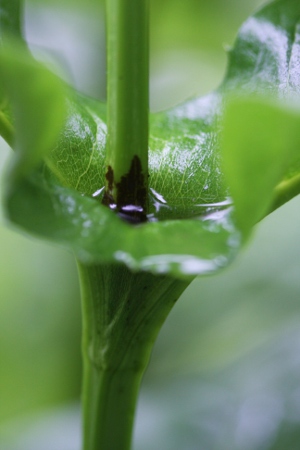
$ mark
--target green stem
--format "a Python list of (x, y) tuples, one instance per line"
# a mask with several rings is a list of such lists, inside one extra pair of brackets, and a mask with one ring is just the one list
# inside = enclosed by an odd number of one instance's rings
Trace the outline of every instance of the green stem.
[(148, 49), (149, 33), (148, 17), (149, 19), (149, 0), (107, 0), (107, 29), (108, 103), (108, 119), (107, 170), (107, 203), (116, 203), (118, 208), (132, 204), (146, 209), (147, 195), (148, 163), (149, 69), (149, 53)]
[(131, 436), (133, 425), (135, 408), (142, 375), (141, 371), (128, 370), (120, 371), (99, 370), (90, 365), (87, 369), (85, 384), (85, 393), (88, 393), (89, 397), (84, 399), (89, 408), (85, 413), (85, 424), (89, 424), (87, 428), (84, 445), (84, 449), (91, 450), (98, 450), (102, 449), (109, 450), (121, 449), (124, 450), (130, 448)]
[(79, 264), (83, 304), (83, 348), (84, 362), (83, 407), (84, 428), (83, 439), (84, 450), (129, 450), (131, 439), (135, 408), (141, 379), (149, 360), (153, 345), (160, 329), (170, 310), (189, 282), (162, 276), (156, 276), (146, 273), (132, 273), (123, 266), (116, 265), (88, 266)]

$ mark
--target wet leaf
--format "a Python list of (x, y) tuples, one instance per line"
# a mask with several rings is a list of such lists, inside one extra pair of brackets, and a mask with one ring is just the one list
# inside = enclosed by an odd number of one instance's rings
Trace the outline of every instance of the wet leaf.
[[(228, 209), (208, 216), (203, 220), (172, 220), (149, 223), (138, 226), (132, 226), (123, 221), (109, 209), (90, 198), (83, 196), (74, 190), (63, 187), (52, 181), (45, 181), (45, 177), (37, 172), (29, 177), (11, 193), (8, 209), (11, 220), (23, 228), (31, 232), (60, 243), (72, 249), (80, 260), (86, 263), (112, 262), (111, 260), (124, 263), (133, 270), (144, 270), (159, 274), (170, 273), (178, 277), (191, 277), (200, 273), (204, 274), (211, 273), (227, 264), (237, 250), (239, 243), (239, 234), (232, 225)], [(201, 243), (198, 247), (195, 242)]]
[[(296, 95), (300, 88), (299, 18), (300, 8), (298, 0), (280, 0), (272, 3), (247, 20), (242, 27), (230, 56), (227, 74), (223, 83), (217, 91), (202, 98), (189, 101), (168, 111), (152, 115), (150, 128), (149, 171), (149, 223), (136, 226), (127, 224), (101, 203), (104, 183), (106, 130), (105, 106), (69, 91), (68, 98), (68, 120), (54, 149), (46, 155), (44, 170), (23, 169), (21, 186), (10, 185), (11, 194), (7, 205), (8, 215), (13, 222), (28, 231), (60, 243), (73, 250), (78, 258), (86, 262), (121, 262), (134, 269), (185, 277), (213, 271), (225, 266), (233, 257), (241, 243), (240, 229), (245, 233), (264, 214), (272, 200), (272, 190), (279, 181), (300, 168), (295, 164), (285, 165), (285, 139), (289, 133), (289, 119), (285, 118), (281, 134), (281, 106), (260, 111), (268, 117), (268, 123), (262, 134), (260, 149), (264, 146), (265, 156), (256, 151), (252, 159), (247, 155), (227, 172), (234, 182), (229, 184), (230, 192), (224, 180), (220, 149), (223, 111), (226, 107), (228, 95), (237, 90), (245, 95), (262, 93), (278, 99)], [(236, 110), (228, 108), (225, 125), (229, 128), (225, 143), (234, 135), (234, 153), (226, 152), (229, 161), (249, 147), (242, 137), (252, 136), (247, 126), (261, 126), (251, 102), (245, 99), (245, 104)], [(263, 172), (269, 159), (274, 165), (264, 183), (243, 168), (239, 177), (235, 175), (242, 163), (249, 168), (260, 165)], [(240, 189), (243, 196), (248, 195), (249, 183), (253, 183), (253, 195), (249, 197), (247, 209), (242, 203), (242, 195), (234, 193)], [(232, 222), (232, 208), (227, 198), (230, 193), (234, 196), (237, 222)], [(270, 130), (277, 125), (275, 151), (269, 140)], [(241, 129), (235, 134), (237, 113), (243, 109)], [(260, 196), (262, 190), (269, 191)], [(246, 182), (243, 174), (247, 172)], [(278, 146), (278, 140), (284, 144)]]

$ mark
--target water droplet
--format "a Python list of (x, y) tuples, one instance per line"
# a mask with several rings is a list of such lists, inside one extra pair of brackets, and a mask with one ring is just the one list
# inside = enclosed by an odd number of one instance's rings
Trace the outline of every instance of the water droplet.
[[(150, 187), (149, 202), (149, 207), (150, 211), (147, 217), (149, 221), (173, 220), (182, 219), (203, 219), (208, 218), (220, 222), (223, 212), (228, 210), (232, 203), (231, 199), (227, 198), (220, 202), (204, 203), (198, 203), (197, 200), (189, 198), (181, 198), (172, 200), (172, 202), (167, 202), (163, 195), (151, 188)], [(215, 217), (211, 216), (215, 213)]]
[(165, 204), (167, 203), (163, 196), (155, 191), (153, 188), (150, 188), (150, 190), (155, 198), (161, 203)]
[(122, 206), (121, 210), (127, 213), (142, 212), (143, 212), (143, 208), (141, 206), (131, 205), (127, 205), (123, 207)]
[(102, 194), (103, 197), (105, 187), (104, 186), (94, 192), (92, 195), (93, 198), (97, 198), (98, 197)]
[[(227, 219), (227, 214), (232, 204), (231, 198), (227, 198), (220, 202), (204, 203), (198, 203), (196, 198), (175, 198), (168, 202), (163, 195), (152, 188), (149, 188), (149, 213), (145, 216), (143, 208), (137, 205), (131, 204), (119, 207), (114, 203), (109, 203), (109, 208), (114, 211), (123, 219), (132, 224), (139, 224), (145, 221), (140, 219), (146, 217), (148, 222), (152, 222), (168, 220), (192, 219), (207, 221), (212, 225), (221, 223), (225, 226)], [(105, 185), (95, 191), (91, 196), (101, 203), (105, 192)]]
[(125, 205), (117, 210), (119, 217), (120, 217), (130, 223), (135, 224), (139, 224), (146, 221), (145, 219), (146, 217), (144, 211), (144, 210), (141, 206), (133, 205)]

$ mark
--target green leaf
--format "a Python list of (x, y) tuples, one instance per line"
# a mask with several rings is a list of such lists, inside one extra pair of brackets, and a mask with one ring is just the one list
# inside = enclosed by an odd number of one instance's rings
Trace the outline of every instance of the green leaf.
[[(300, 82), (300, 5), (296, 0), (284, 1), (280, 0), (272, 3), (247, 20), (241, 28), (236, 44), (230, 55), (227, 75), (221, 88), (225, 94), (235, 91), (235, 100), (230, 99), (226, 109), (224, 124), (223, 150), (225, 175), (235, 205), (237, 225), (247, 236), (252, 227), (269, 212), (289, 200), (300, 192), (299, 174), (300, 166), (299, 142), (300, 138), (300, 107), (299, 102)], [(255, 94), (254, 98), (249, 96)]]
[(0, 0), (0, 35), (1, 41), (7, 37), (13, 37), (17, 39), (22, 40), (21, 22), (21, 10), (22, 0)]
[(133, 270), (144, 270), (160, 274), (170, 273), (177, 277), (190, 277), (202, 273), (211, 273), (227, 264), (234, 255), (239, 245), (239, 234), (231, 223), (230, 212), (226, 210), (209, 215), (203, 220), (166, 221), (149, 223), (139, 226), (132, 226), (123, 221), (113, 212), (93, 199), (83, 196), (74, 190), (63, 187), (50, 180), (46, 180), (42, 173), (34, 173), (11, 193), (8, 208), (10, 219), (26, 230), (57, 242), (72, 249), (80, 260), (86, 263), (105, 262), (115, 261), (124, 263)]
[(230, 51), (227, 73), (222, 88), (228, 92), (233, 90), (243, 91), (247, 94), (251, 93), (276, 96), (288, 96), (292, 93), (300, 93), (300, 75), (299, 66), (300, 50), (299, 46), (300, 34), (300, 6), (298, 0), (278, 0), (272, 2), (260, 10), (253, 16), (247, 19), (240, 29), (234, 48)]
[(274, 196), (274, 189), (287, 172), (294, 155), (299, 159), (300, 137), (300, 109), (284, 107), (277, 103), (271, 103), (261, 99), (238, 98), (230, 102), (227, 108), (224, 121), (223, 146), (224, 164), (224, 170), (235, 206), (235, 213), (237, 225), (243, 232), (247, 236), (254, 225), (268, 213)]
[[(104, 161), (106, 137), (105, 106), (72, 93), (68, 93), (68, 120), (56, 146), (46, 157), (44, 171), (38, 170), (32, 172), (29, 166), (22, 173), (23, 179), (20, 187), (11, 182), (7, 208), (10, 219), (25, 230), (60, 243), (73, 250), (79, 259), (88, 262), (122, 262), (132, 269), (171, 274), (177, 277), (182, 277), (211, 272), (225, 266), (236, 254), (241, 243), (240, 228), (246, 235), (251, 227), (265, 213), (272, 199), (271, 191), (276, 184), (299, 172), (298, 155), (292, 160), (284, 155), (285, 146), (291, 147), (290, 122), (296, 124), (298, 116), (282, 110), (281, 106), (263, 103), (257, 119), (258, 106), (247, 99), (228, 107), (225, 123), (229, 129), (224, 139), (226, 149), (230, 147), (229, 141), (234, 134), (233, 154), (226, 150), (227, 171), (232, 179), (239, 170), (242, 174), (230, 186), (230, 193), (234, 195), (237, 225), (233, 225), (228, 186), (224, 181), (220, 149), (223, 110), (226, 105), (228, 94), (238, 89), (245, 95), (249, 93), (265, 93), (280, 98), (298, 93), (300, 88), (299, 20), (300, 9), (298, 0), (280, 0), (270, 4), (244, 23), (231, 54), (226, 79), (217, 91), (202, 98), (189, 101), (173, 109), (152, 116), (150, 126), (149, 175), (149, 223), (136, 226), (126, 223), (101, 203), (105, 177), (105, 165)], [(256, 138), (248, 131), (247, 122), (261, 129), (262, 140), (255, 153), (239, 160), (230, 171), (234, 153), (241, 155), (249, 147), (244, 137), (256, 146)], [(249, 170), (261, 166), (263, 175), (270, 160), (275, 164), (264, 181), (258, 180)], [(271, 127), (281, 128), (282, 119), (284, 123), (283, 132), (276, 131), (281, 147), (275, 139), (269, 142)], [(253, 195), (249, 197), (247, 209), (242, 203), (242, 196), (248, 195), (253, 186)], [(246, 172), (247, 178), (240, 195), (233, 192), (239, 191)], [(24, 162), (31, 150), (22, 148)], [(236, 128), (236, 119), (240, 122), (241, 133)], [(296, 125), (291, 127), (297, 140)]]
[(106, 116), (105, 105), (84, 97), (79, 96), (75, 93), (70, 92), (67, 101), (68, 115), (63, 129), (60, 135), (56, 146), (47, 156), (46, 161), (51, 170), (63, 185), (73, 188), (82, 194), (91, 197), (93, 193), (103, 187), (105, 182), (105, 151), (107, 127), (105, 121)]
[[(40, 163), (42, 159), (53, 147), (64, 122), (66, 110), (65, 103), (65, 91), (59, 79), (42, 65), (34, 60), (27, 50), (15, 44), (6, 45), (0, 54), (0, 77), (2, 88), (9, 100), (10, 106), (12, 112), (15, 131), (15, 136), (10, 136), (15, 152), (9, 176), (11, 185), (18, 182)], [(2, 109), (2, 122), (1, 126), (10, 125), (10, 118), (5, 109)]]

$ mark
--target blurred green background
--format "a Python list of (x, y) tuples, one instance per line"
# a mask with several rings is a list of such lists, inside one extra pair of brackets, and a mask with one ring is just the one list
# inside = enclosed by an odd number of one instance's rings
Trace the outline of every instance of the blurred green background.
[[(196, 279), (177, 304), (160, 333), (143, 386), (138, 410), (134, 450), (296, 450), (300, 445), (300, 241), (299, 233), (300, 199), (295, 199), (260, 224), (251, 242), (233, 265), (218, 276)], [(80, 347), (80, 296), (75, 264), (71, 254), (20, 234), (9, 226), (1, 212), (0, 242), (0, 448), (4, 450), (79, 450), (80, 420), (79, 403), (81, 370)], [(223, 77), (226, 65), (226, 50), (233, 42), (239, 25), (263, 1), (237, 0), (151, 0), (151, 106), (153, 110), (163, 109), (194, 95), (203, 94), (216, 87)], [(105, 99), (105, 55), (103, 2), (76, 0), (53, 1), (31, 0), (26, 3), (26, 34), (36, 55), (59, 67), (60, 74), (84, 92), (101, 99)], [(1, 142), (0, 154), (1, 172), (7, 163), (9, 149)]]

